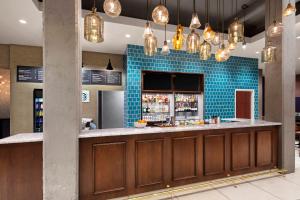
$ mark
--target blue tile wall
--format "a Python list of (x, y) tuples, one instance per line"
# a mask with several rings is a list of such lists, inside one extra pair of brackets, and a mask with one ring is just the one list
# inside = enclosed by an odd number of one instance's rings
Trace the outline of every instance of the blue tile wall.
[(171, 51), (170, 55), (166, 56), (158, 55), (151, 57), (145, 56), (143, 50), (143, 46), (132, 45), (128, 45), (124, 58), (126, 78), (125, 93), (124, 127), (132, 127), (134, 122), (135, 121), (141, 119), (141, 70), (147, 70), (173, 72), (199, 73), (204, 74), (204, 81), (205, 85), (204, 90), (204, 115), (206, 118), (213, 115), (217, 115), (223, 118), (233, 118), (235, 111), (235, 89), (251, 89), (255, 90), (255, 117), (258, 118), (258, 78), (259, 74), (258, 67), (258, 60), (252, 58), (236, 57), (232, 56), (227, 62), (220, 63), (216, 62), (213, 55), (209, 60), (205, 61), (200, 60), (198, 54), (188, 54), (184, 51)]

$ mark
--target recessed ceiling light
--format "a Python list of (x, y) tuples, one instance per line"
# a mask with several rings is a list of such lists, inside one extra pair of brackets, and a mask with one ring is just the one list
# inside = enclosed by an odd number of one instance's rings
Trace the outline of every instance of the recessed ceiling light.
[(257, 51), (256, 50), (256, 54), (259, 54), (261, 52)]
[(130, 34), (126, 34), (125, 36), (126, 38), (130, 38), (132, 36)]
[(168, 40), (167, 39), (167, 43), (170, 43), (172, 41)]
[(21, 19), (20, 18), (19, 23), (23, 24), (27, 24), (27, 21), (23, 19)]
[(298, 39), (300, 39), (300, 36), (295, 37)]
[(0, 79), (2, 79), (4, 77), (0, 75)]
[(300, 57), (297, 58), (300, 60)]

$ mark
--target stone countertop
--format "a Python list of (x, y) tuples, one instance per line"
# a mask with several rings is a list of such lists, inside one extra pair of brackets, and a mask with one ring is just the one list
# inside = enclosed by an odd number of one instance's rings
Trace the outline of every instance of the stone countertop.
[[(236, 122), (224, 122), (220, 124), (214, 124), (194, 126), (182, 127), (166, 127), (162, 128), (158, 127), (134, 128), (125, 128), (105, 129), (101, 129), (85, 131), (82, 131), (78, 138), (85, 138), (102, 137), (111, 136), (132, 135), (143, 134), (158, 133), (179, 132), (184, 131), (207, 130), (227, 129), (236, 128), (264, 127), (265, 126), (278, 126), (282, 123), (275, 122), (271, 122), (260, 120), (256, 120), (232, 119), (226, 119), (231, 120)], [(5, 138), (0, 140), (0, 144), (26, 143), (33, 142), (39, 142), (43, 141), (43, 133), (22, 133)]]

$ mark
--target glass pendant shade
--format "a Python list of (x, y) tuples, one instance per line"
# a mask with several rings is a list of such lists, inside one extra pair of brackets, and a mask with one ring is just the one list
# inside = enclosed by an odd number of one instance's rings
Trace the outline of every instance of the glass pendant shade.
[(220, 45), (221, 41), (223, 40), (222, 35), (222, 33), (221, 35), (218, 31), (215, 35), (214, 39), (211, 41), (213, 45), (217, 46)]
[(111, 17), (118, 17), (120, 15), (122, 8), (120, 3), (119, 0), (105, 0), (103, 4), (103, 7), (104, 11), (106, 14), (107, 15)]
[(217, 62), (223, 62), (227, 61), (230, 57), (230, 53), (227, 48), (226, 49), (224, 44), (222, 44), (220, 48), (216, 51), (215, 58)]
[(207, 23), (203, 32), (203, 37), (205, 41), (210, 42), (214, 39), (215, 35), (215, 32), (212, 30), (211, 26)]
[(169, 19), (169, 14), (168, 10), (164, 5), (160, 4), (159, 5), (155, 7), (152, 13), (152, 18), (154, 22), (155, 23), (161, 25), (166, 25), (168, 23)]
[(154, 56), (157, 52), (157, 39), (153, 34), (149, 36), (144, 39), (144, 54), (148, 56)]
[(288, 16), (295, 13), (296, 11), (296, 7), (290, 3), (289, 2), (286, 8), (285, 8), (283, 12), (283, 16)]
[(190, 34), (189, 32), (189, 36), (188, 34), (186, 44), (186, 49), (187, 53), (197, 53), (198, 51), (198, 50), (200, 43), (200, 35), (198, 33), (197, 34), (193, 28)]
[(228, 42), (228, 47), (227, 48), (231, 51), (235, 50), (235, 49), (237, 45), (238, 44), (230, 41), (228, 41), (229, 43)]
[(191, 22), (189, 28), (192, 29), (196, 29), (200, 28), (201, 24), (199, 19), (197, 13), (193, 13), (192, 16)]
[(242, 44), (242, 48), (245, 49), (247, 48), (247, 44), (245, 38)]
[(272, 24), (268, 27), (267, 34), (270, 37), (276, 37), (281, 35), (283, 31), (283, 27), (282, 23), (278, 22), (275, 19)]
[(229, 40), (233, 41), (235, 43), (243, 42), (244, 38), (244, 24), (240, 22), (241, 21), (237, 18), (235, 18), (234, 22), (229, 25), (228, 32), (228, 36)]
[(170, 53), (170, 49), (169, 49), (167, 41), (164, 41), (164, 44), (162, 48), (161, 53), (163, 55), (168, 55)]
[(264, 48), (263, 49), (261, 53), (261, 62), (266, 63), (271, 63), (276, 61), (276, 47), (272, 46), (270, 43)]
[(96, 11), (96, 10), (95, 6), (92, 10), (92, 12), (86, 15), (84, 19), (84, 38), (88, 41), (92, 42), (99, 43), (104, 41), (104, 22), (101, 16), (98, 15)]
[(201, 60), (208, 60), (211, 56), (211, 47), (210, 43), (206, 42), (208, 41), (203, 41), (203, 42), (199, 47), (199, 55)]
[(145, 38), (149, 36), (153, 35), (153, 32), (151, 28), (150, 22), (147, 22), (145, 26), (145, 28), (143, 36)]
[(182, 27), (179, 23), (179, 25), (177, 25), (176, 33), (173, 37), (172, 41), (173, 45), (173, 47), (175, 50), (179, 50), (183, 48), (182, 47), (184, 43), (184, 37), (183, 30), (184, 32), (183, 27), (183, 25)]

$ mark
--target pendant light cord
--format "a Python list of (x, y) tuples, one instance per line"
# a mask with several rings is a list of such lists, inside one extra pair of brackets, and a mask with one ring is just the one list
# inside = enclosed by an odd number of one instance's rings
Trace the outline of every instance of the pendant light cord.
[(149, 6), (149, 0), (145, 0), (147, 1), (146, 9), (146, 13), (147, 17), (146, 16), (147, 19), (147, 23), (149, 20), (149, 12), (148, 14)]
[(179, 26), (180, 18), (180, 0), (177, 0), (177, 23)]
[(268, 6), (269, 13), (268, 26), (270, 25), (271, 17), (271, 4), (270, 0), (268, 2), (269, 5)]
[(206, 17), (206, 22), (207, 24), (209, 19), (208, 18), (208, 0), (205, 1), (206, 5), (205, 4), (206, 8), (206, 13), (205, 11)]
[[(167, 23), (165, 23), (165, 28), (164, 26), (165, 30), (165, 42), (166, 40), (166, 31)], [(166, 0), (164, 0), (164, 6), (167, 8)]]
[(223, 37), (222, 41), (223, 45), (224, 43), (224, 0), (222, 0), (222, 35), (223, 36), (222, 39)]
[(93, 7), (96, 8), (96, 4), (95, 0), (94, 0)]
[(219, 31), (220, 15), (220, 0), (217, 0), (217, 31)]
[(236, 1), (236, 6), (235, 4), (236, 10), (236, 16), (237, 18), (238, 8), (238, 4), (237, 0)]
[(193, 12), (196, 13), (195, 2), (195, 0), (193, 0)]

